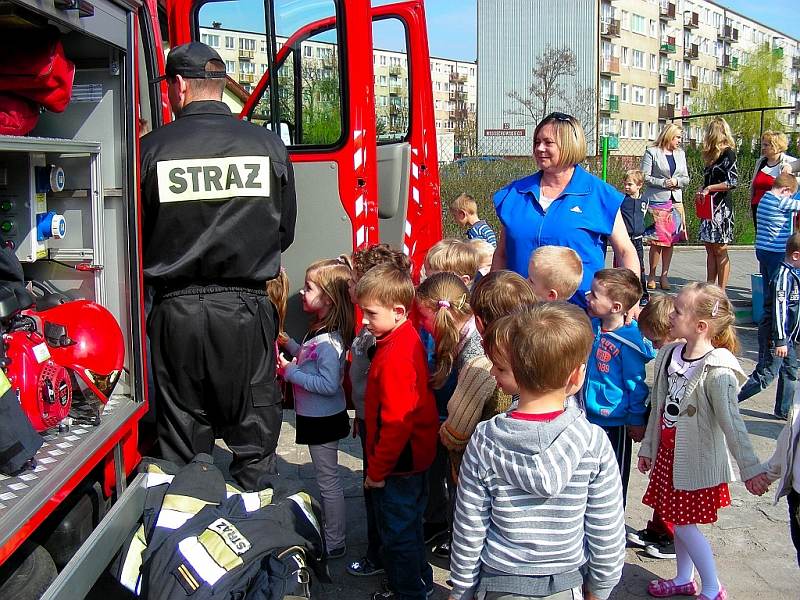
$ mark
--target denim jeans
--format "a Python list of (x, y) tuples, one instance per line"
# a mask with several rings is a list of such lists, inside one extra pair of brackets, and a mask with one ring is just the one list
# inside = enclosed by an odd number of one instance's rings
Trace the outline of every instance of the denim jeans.
[(385, 479), (385, 487), (374, 489), (373, 496), (382, 545), (383, 562), (388, 578), (388, 586), (400, 600), (426, 600), (426, 590), (433, 586), (433, 570), (428, 562), (423, 538), (422, 517), (428, 495), (426, 473), (404, 476), (390, 476)]
[(775, 356), (772, 346), (773, 302), (769, 285), (784, 258), (782, 253), (755, 250), (764, 287), (764, 314), (758, 326), (758, 362), (754, 370), (741, 390), (738, 399), (742, 402), (769, 386), (777, 375), (778, 383), (774, 408), (774, 414), (786, 416), (792, 403), (797, 380), (798, 364), (796, 353), (793, 347), (789, 348), (787, 357), (783, 359)]

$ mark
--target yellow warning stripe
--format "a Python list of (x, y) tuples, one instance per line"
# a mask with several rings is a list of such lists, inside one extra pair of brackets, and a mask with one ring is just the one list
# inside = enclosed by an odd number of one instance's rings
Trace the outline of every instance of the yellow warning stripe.
[(0, 371), (0, 395), (4, 394), (12, 387), (4, 372)]
[(213, 503), (204, 501), (197, 498), (175, 494), (166, 494), (162, 503), (162, 509), (173, 510), (185, 513), (196, 514), (206, 506)]
[(178, 566), (178, 570), (184, 577), (189, 585), (195, 590), (196, 590), (200, 587), (198, 583), (191, 573), (185, 565), (182, 564)]
[(207, 529), (198, 536), (198, 541), (217, 564), (227, 572), (243, 564), (243, 560), (231, 549), (221, 535), (214, 531)]

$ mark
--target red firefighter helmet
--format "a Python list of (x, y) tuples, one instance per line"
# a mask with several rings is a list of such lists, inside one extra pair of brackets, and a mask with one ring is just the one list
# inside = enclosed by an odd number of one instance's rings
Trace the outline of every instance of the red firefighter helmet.
[(107, 402), (120, 376), (124, 361), (124, 341), (121, 329), (114, 316), (104, 307), (94, 302), (77, 299), (34, 314), (42, 321), (45, 338), (53, 360), (58, 364), (74, 371), (76, 375), (103, 403)]

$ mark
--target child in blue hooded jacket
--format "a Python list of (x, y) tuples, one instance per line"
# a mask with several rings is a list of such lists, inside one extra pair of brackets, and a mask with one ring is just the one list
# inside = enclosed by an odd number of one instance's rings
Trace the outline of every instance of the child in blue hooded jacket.
[(587, 300), (587, 308), (595, 333), (595, 339), (587, 367), (587, 373), (582, 396), (588, 420), (604, 429), (612, 444), (622, 477), (623, 499), (626, 498), (631, 459), (632, 441), (641, 441), (644, 435), (646, 420), (646, 408), (649, 389), (645, 382), (645, 364), (655, 357), (655, 350), (643, 337), (635, 321), (625, 325), (625, 313), (638, 304), (642, 294), (642, 287), (638, 276), (626, 268), (602, 269), (595, 274)]

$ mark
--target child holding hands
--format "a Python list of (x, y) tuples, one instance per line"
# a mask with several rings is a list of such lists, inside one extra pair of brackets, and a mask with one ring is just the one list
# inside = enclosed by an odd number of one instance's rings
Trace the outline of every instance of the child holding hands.
[(663, 519), (674, 524), (677, 573), (673, 579), (660, 579), (649, 582), (648, 591), (654, 598), (698, 594), (700, 588), (694, 580), (694, 568), (698, 570), (702, 583), (701, 600), (727, 600), (727, 592), (718, 579), (711, 545), (696, 525), (716, 522), (718, 509), (730, 505), (730, 496), (727, 483), (732, 479), (726, 447), (730, 450), (751, 493), (758, 493), (757, 485), (763, 480), (763, 469), (752, 448), (746, 428), (739, 413), (736, 394), (740, 384), (746, 377), (733, 354), (738, 346), (734, 325), (733, 307), (723, 291), (714, 284), (695, 283), (684, 287), (677, 297), (670, 319), (672, 337), (687, 340), (664, 346), (659, 353), (655, 367), (655, 379), (652, 392), (653, 404), (645, 436), (640, 448), (638, 467), (643, 474), (654, 468), (643, 502), (657, 511)]

